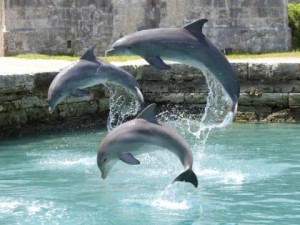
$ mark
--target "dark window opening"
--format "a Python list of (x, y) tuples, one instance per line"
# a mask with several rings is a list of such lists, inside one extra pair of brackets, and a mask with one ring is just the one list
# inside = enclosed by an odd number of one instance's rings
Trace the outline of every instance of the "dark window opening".
[(71, 40), (67, 40), (67, 47), (69, 50), (72, 46), (72, 41)]

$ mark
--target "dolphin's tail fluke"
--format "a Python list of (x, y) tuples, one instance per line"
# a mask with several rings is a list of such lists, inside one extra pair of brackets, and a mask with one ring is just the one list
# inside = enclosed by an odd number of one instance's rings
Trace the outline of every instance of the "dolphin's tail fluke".
[(231, 110), (233, 113), (235, 115), (237, 111), (238, 106), (238, 102), (233, 102)]
[(198, 180), (196, 175), (192, 169), (189, 169), (185, 171), (178, 176), (176, 178), (173, 182), (179, 181), (184, 182), (188, 182), (192, 183), (196, 188), (198, 185)]

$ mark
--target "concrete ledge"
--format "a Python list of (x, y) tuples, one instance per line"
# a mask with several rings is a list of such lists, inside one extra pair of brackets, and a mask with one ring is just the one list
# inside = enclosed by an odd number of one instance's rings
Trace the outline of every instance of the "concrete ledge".
[[(47, 132), (65, 129), (80, 129), (84, 127), (94, 127), (105, 126), (108, 110), (108, 96), (102, 84), (91, 88), (91, 95), (86, 98), (75, 98), (69, 97), (57, 107), (53, 114), (48, 114), (47, 97), (47, 90), (58, 71), (73, 62), (54, 60), (28, 60), (9, 58), (0, 58), (0, 138), (28, 133)], [(238, 74), (241, 85), (241, 94), (236, 121), (245, 122), (300, 122), (300, 59), (264, 59), (260, 61), (254, 60), (233, 61), (232, 63)], [(206, 103), (207, 89), (204, 76), (199, 70), (180, 64), (172, 64), (172, 68), (167, 71), (158, 70), (148, 65), (142, 60), (132, 62), (117, 64), (134, 75), (140, 84), (142, 91), (147, 102), (157, 102), (161, 107), (171, 103), (187, 108), (192, 108), (191, 113), (200, 113)]]

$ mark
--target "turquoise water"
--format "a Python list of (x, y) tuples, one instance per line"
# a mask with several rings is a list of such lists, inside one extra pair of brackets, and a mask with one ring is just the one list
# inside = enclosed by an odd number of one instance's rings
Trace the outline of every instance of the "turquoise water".
[(120, 162), (116, 164), (106, 180), (102, 180), (96, 164), (96, 153), (98, 145), (107, 132), (102, 130), (88, 132), (72, 133), (8, 140), (0, 142), (0, 224), (149, 224), (200, 224), (300, 224), (300, 139), (299, 135), (300, 125), (247, 125), (235, 124), (230, 128), (211, 133), (203, 151), (195, 138), (186, 135), (194, 154), (194, 168), (199, 180), (199, 186), (196, 190), (191, 184), (183, 183), (170, 184), (183, 169), (178, 159), (167, 151), (161, 151), (140, 156), (141, 166), (130, 166)]

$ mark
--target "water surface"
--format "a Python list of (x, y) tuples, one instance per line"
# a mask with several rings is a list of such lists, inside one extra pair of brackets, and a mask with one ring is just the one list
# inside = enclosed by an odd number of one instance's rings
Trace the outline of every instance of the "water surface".
[(199, 140), (185, 134), (194, 154), (194, 169), (198, 177), (199, 185), (197, 189), (188, 183), (176, 183), (171, 185), (172, 180), (184, 169), (177, 158), (164, 150), (139, 156), (142, 165), (130, 166), (118, 161), (106, 180), (102, 180), (96, 164), (96, 153), (99, 144), (106, 134), (106, 130), (40, 136), (32, 138), (12, 139), (0, 142), (0, 224), (156, 224), (195, 224), (299, 224), (300, 218), (300, 148), (299, 125), (276, 124), (268, 125), (252, 125), (234, 124), (231, 128), (212, 132), (203, 150)]

